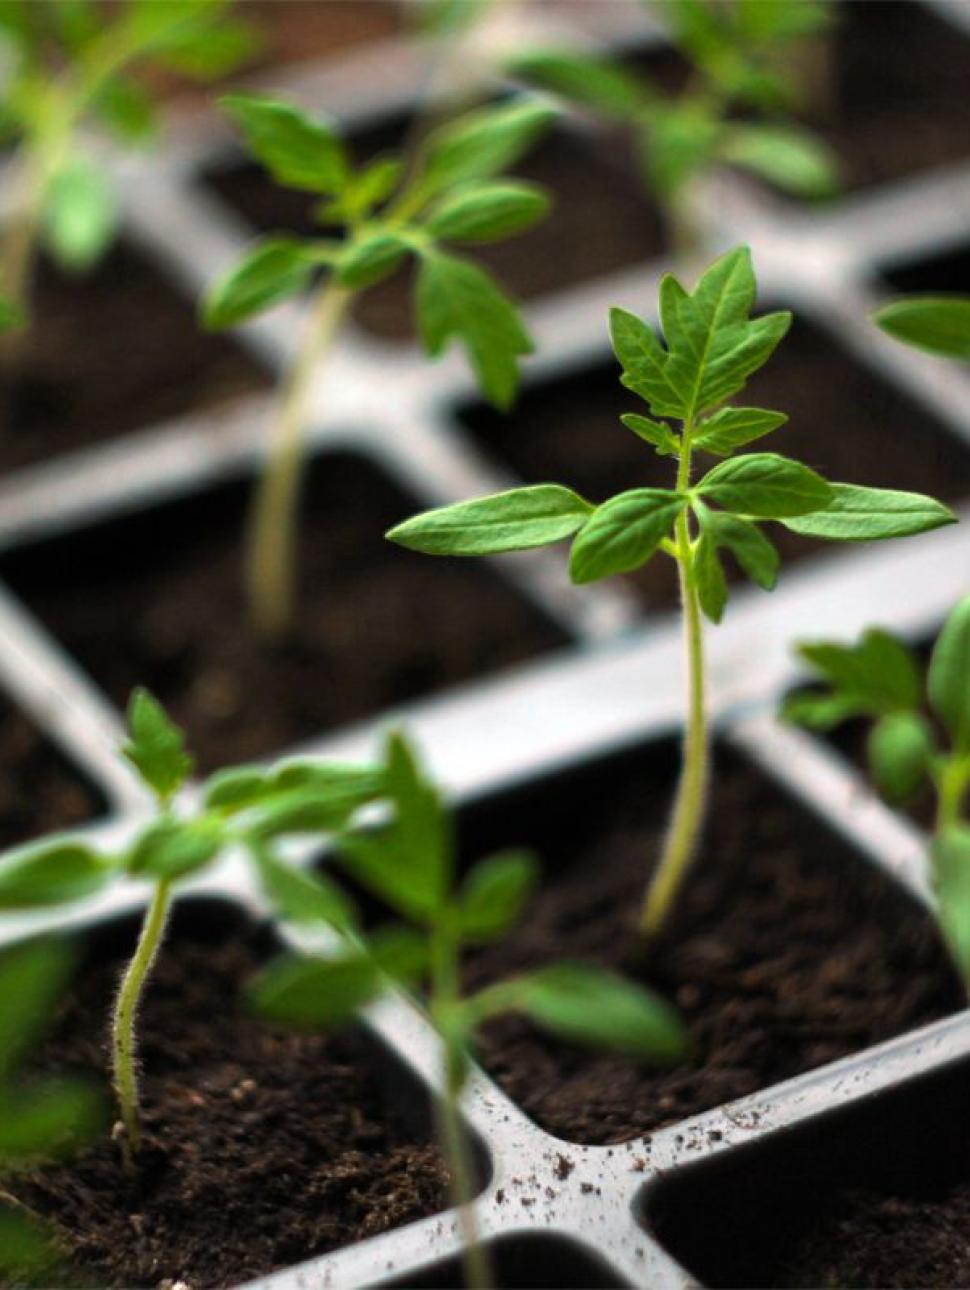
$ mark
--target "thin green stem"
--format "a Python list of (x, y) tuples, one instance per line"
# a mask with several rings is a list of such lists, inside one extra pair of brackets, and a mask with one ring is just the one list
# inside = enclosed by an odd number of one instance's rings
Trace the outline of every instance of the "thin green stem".
[[(659, 864), (648, 886), (640, 916), (640, 934), (645, 941), (652, 939), (663, 925), (674, 903), (695, 851), (703, 821), (709, 774), (709, 736), (706, 716), (703, 623), (693, 565), (694, 558), (687, 510), (678, 517), (676, 525), (676, 546), (683, 615), (688, 684), (688, 715), (685, 730), (682, 765), (671, 819)], [(688, 422), (684, 429), (677, 481), (678, 490), (685, 491), (690, 484), (692, 426)]]
[(112, 1024), (112, 1053), (113, 1081), (118, 1100), (124, 1134), (122, 1141), (123, 1161), (127, 1172), (134, 1172), (135, 1160), (141, 1144), (137, 1064), (136, 1021), (142, 993), (162, 940), (169, 910), (171, 880), (162, 880), (158, 884), (146, 915), (135, 952), (126, 970), (116, 999)]
[(319, 365), (331, 348), (353, 293), (336, 285), (331, 279), (320, 289), (312, 307), (309, 322), (299, 350), (286, 377), (278, 408), (266, 465), (258, 483), (248, 524), (246, 550), (246, 584), (254, 628), (266, 639), (277, 639), (284, 635), (292, 622), (296, 597), (296, 557), (297, 503), (305, 453), (305, 433), (308, 397)]

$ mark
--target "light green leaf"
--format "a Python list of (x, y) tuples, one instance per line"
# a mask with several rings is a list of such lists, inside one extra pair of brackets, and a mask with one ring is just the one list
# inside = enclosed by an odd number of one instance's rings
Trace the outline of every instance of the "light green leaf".
[(168, 40), (164, 49), (158, 52), (158, 61), (180, 75), (196, 80), (207, 81), (221, 79), (255, 57), (262, 45), (259, 28), (255, 25), (242, 21), (224, 19), (217, 23), (198, 25), (188, 29), (179, 37)]
[(693, 567), (696, 588), (703, 613), (713, 622), (720, 623), (728, 597), (726, 578), (717, 551), (716, 544), (708, 532), (703, 532), (695, 550)]
[(931, 851), (942, 924), (954, 958), (965, 980), (970, 980), (970, 825), (956, 824), (948, 827), (933, 840)]
[(655, 447), (659, 456), (678, 456), (680, 451), (680, 440), (666, 424), (652, 420), (638, 414), (631, 413), (621, 415), (620, 421), (641, 438)]
[(683, 399), (666, 374), (667, 354), (648, 325), (630, 312), (613, 307), (610, 311), (610, 332), (613, 349), (623, 369), (622, 384), (644, 399), (650, 406), (655, 415), (681, 417), (684, 411)]
[(832, 499), (832, 488), (826, 481), (806, 466), (777, 454), (753, 453), (726, 460), (713, 468), (698, 484), (696, 490), (699, 495), (731, 512), (763, 518), (779, 518), (804, 514), (825, 506)]
[(567, 487), (546, 484), (517, 489), (435, 509), (416, 516), (392, 528), (386, 535), (389, 540), (410, 549), (437, 555), (480, 555), (519, 550), (551, 544), (570, 536), (582, 527), (593, 513), (594, 507)]
[(546, 192), (532, 183), (506, 181), (502, 183), (479, 184), (462, 188), (439, 204), (426, 223), (427, 231), (438, 239), (472, 243), (486, 243), (503, 239), (526, 230), (546, 216), (551, 204)]
[(786, 528), (803, 535), (823, 539), (849, 541), (878, 540), (906, 536), (928, 531), (956, 521), (956, 517), (948, 506), (929, 497), (920, 494), (840, 483), (831, 483), (832, 496), (828, 504), (822, 508), (796, 518), (782, 520)]
[(113, 238), (117, 222), (117, 208), (113, 191), (104, 173), (77, 154), (69, 163), (56, 172), (45, 194), (43, 209), (43, 234), (46, 247), (61, 266), (71, 271), (80, 271), (88, 268), (102, 256)]
[(928, 672), (928, 695), (934, 710), (944, 723), (958, 752), (970, 752), (970, 595), (961, 600), (950, 614), (935, 644)]
[(186, 752), (183, 733), (169, 718), (162, 706), (144, 687), (138, 687), (133, 691), (128, 705), (126, 721), (129, 738), (121, 748), (122, 755), (133, 764), (148, 787), (164, 802), (169, 800), (191, 774), (194, 764), (193, 758)]
[(573, 541), (569, 572), (574, 583), (583, 584), (640, 567), (653, 555), (662, 539), (669, 535), (678, 516), (686, 505), (686, 496), (669, 490), (653, 488), (626, 491), (598, 507)]
[(692, 446), (718, 456), (730, 456), (737, 448), (761, 438), (785, 424), (788, 418), (785, 414), (756, 408), (725, 407), (701, 423), (692, 437)]
[(100, 117), (117, 136), (126, 142), (139, 144), (151, 141), (155, 136), (157, 124), (155, 106), (150, 96), (135, 82), (117, 77), (108, 81), (96, 99), (95, 106)]
[(338, 282), (344, 287), (358, 289), (372, 285), (391, 275), (400, 265), (411, 250), (409, 242), (401, 236), (392, 232), (376, 232), (350, 244), (335, 261), (335, 271)]
[(477, 109), (437, 129), (426, 139), (424, 163), (420, 182), (422, 191), (432, 195), (464, 183), (493, 177), (513, 166), (551, 125), (557, 114), (549, 104), (533, 99), (520, 99), (509, 103)]
[(265, 96), (237, 93), (221, 97), (218, 102), (242, 130), (250, 151), (280, 185), (321, 194), (339, 194), (348, 183), (350, 172), (344, 145), (331, 125), (311, 118), (290, 105)]
[(536, 49), (506, 59), (505, 68), (510, 75), (521, 78), (544, 89), (563, 95), (568, 100), (621, 119), (628, 119), (636, 115), (652, 96), (649, 88), (634, 75), (606, 58), (576, 50), (546, 50)]
[(880, 718), (872, 728), (868, 741), (868, 759), (872, 775), (878, 789), (889, 801), (900, 803), (910, 799), (927, 776), (935, 750), (933, 736), (928, 724), (920, 714), (907, 711), (897, 711)]
[(132, 875), (160, 880), (172, 880), (182, 878), (203, 868), (215, 858), (224, 844), (224, 835), (221, 823), (208, 816), (193, 820), (180, 820), (166, 816), (153, 821), (142, 833), (131, 848), (127, 861), (127, 868)]
[(777, 551), (756, 525), (740, 517), (724, 512), (711, 511), (701, 503), (695, 503), (695, 508), (704, 529), (717, 547), (729, 549), (745, 575), (765, 590), (772, 590), (776, 584), (780, 561)]
[(452, 339), (458, 339), (465, 348), (481, 389), (490, 402), (504, 411), (511, 405), (519, 385), (518, 357), (532, 353), (533, 345), (514, 304), (503, 294), (489, 274), (474, 264), (439, 251), (423, 255), (417, 283), (416, 306), (423, 344), (431, 357), (439, 357)]
[(0, 334), (18, 329), (24, 326), (26, 322), (26, 316), (23, 310), (13, 300), (0, 296)]
[(404, 162), (396, 157), (379, 157), (351, 176), (345, 188), (339, 197), (321, 205), (316, 216), (323, 222), (356, 223), (388, 198), (397, 186), (404, 171)]
[(459, 913), (461, 932), (464, 939), (480, 943), (500, 938), (519, 917), (537, 882), (538, 868), (534, 857), (524, 852), (502, 852), (478, 863), (469, 874), (459, 893)]
[(237, 325), (285, 299), (296, 295), (309, 286), (313, 275), (324, 257), (308, 243), (286, 237), (273, 237), (259, 241), (238, 264), (211, 287), (203, 304), (203, 322), (209, 330), (218, 330)]
[(297, 868), (278, 859), (266, 847), (257, 847), (255, 859), (262, 887), (277, 913), (284, 919), (297, 924), (321, 922), (342, 930), (356, 926), (356, 912), (348, 896), (332, 881), (324, 875)]
[(837, 190), (839, 182), (839, 167), (837, 155), (820, 137), (793, 125), (745, 124), (732, 126), (720, 144), (720, 155), (726, 161), (751, 171), (784, 191), (806, 198), (818, 198), (832, 195)]
[(99, 854), (82, 843), (70, 840), (52, 840), (22, 847), (5, 853), (0, 863), (0, 910), (7, 911), (62, 904), (85, 898), (103, 889), (119, 871), (116, 862)]
[(690, 180), (713, 161), (723, 130), (722, 123), (707, 104), (697, 98), (677, 103), (662, 100), (655, 103), (641, 115), (638, 136), (638, 149), (641, 166), (649, 188), (670, 203), (675, 203)]
[(879, 716), (900, 710), (915, 710), (920, 703), (921, 685), (918, 663), (911, 650), (891, 635), (881, 629), (868, 629), (855, 646), (826, 642), (801, 644), (798, 648), (800, 654), (840, 692), (852, 699), (857, 709)]
[(281, 955), (261, 970), (245, 991), (250, 1009), (264, 1017), (297, 1028), (308, 1029), (325, 1028), (345, 1023), (378, 996), (384, 984), (382, 975), (373, 959), (362, 953), (357, 952), (331, 959), (303, 956), (293, 953)]
[(848, 719), (862, 714), (866, 707), (856, 696), (839, 693), (819, 693), (811, 691), (802, 691), (787, 696), (782, 703), (780, 715), (783, 720), (791, 724), (803, 726), (808, 729), (821, 732), (830, 731)]
[(952, 295), (902, 298), (889, 303), (873, 313), (873, 319), (883, 331), (904, 343), (940, 356), (970, 360), (970, 297)]

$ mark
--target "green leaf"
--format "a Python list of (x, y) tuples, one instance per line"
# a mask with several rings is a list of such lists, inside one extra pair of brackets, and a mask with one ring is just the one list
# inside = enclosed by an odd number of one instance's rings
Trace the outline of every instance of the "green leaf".
[(970, 595), (961, 600), (950, 614), (935, 644), (928, 672), (928, 693), (933, 709), (944, 723), (951, 736), (956, 750), (960, 752), (970, 751)]
[(753, 453), (726, 460), (713, 468), (697, 485), (697, 494), (729, 511), (761, 518), (778, 518), (801, 515), (827, 505), (832, 497), (832, 487), (820, 476), (802, 464), (779, 455), (770, 453)]
[(0, 952), (0, 1082), (6, 1083), (15, 1068), (46, 1028), (53, 1007), (65, 988), (75, 965), (76, 956), (72, 947), (65, 939), (48, 937), (24, 942)]
[(350, 899), (337, 885), (324, 875), (300, 869), (281, 861), (264, 847), (258, 847), (255, 854), (255, 860), (262, 888), (278, 914), (284, 919), (297, 924), (321, 922), (342, 930), (356, 926), (356, 913)]
[(385, 775), (382, 767), (332, 762), (287, 761), (269, 770), (258, 767), (243, 767), (215, 773), (203, 788), (203, 799), (207, 808), (229, 815), (260, 807), (282, 794), (289, 794), (295, 791), (312, 791), (347, 816), (360, 807), (380, 796), (385, 786)]
[(849, 718), (862, 714), (866, 708), (856, 696), (839, 693), (819, 693), (812, 691), (801, 691), (786, 697), (782, 704), (780, 714), (783, 721), (820, 732), (830, 731)]
[(489, 178), (506, 171), (525, 155), (556, 118), (556, 112), (550, 105), (531, 99), (521, 99), (495, 107), (485, 107), (466, 114), (434, 131), (426, 140), (421, 182), (422, 191), (433, 194), (473, 181)]
[(718, 456), (728, 457), (738, 448), (763, 437), (786, 423), (788, 418), (785, 414), (756, 408), (725, 407), (701, 423), (692, 438), (692, 446)]
[(285, 790), (279, 789), (262, 802), (246, 826), (249, 836), (262, 841), (288, 836), (334, 832), (344, 827), (361, 802), (328, 795), (311, 786)]
[(726, 548), (730, 550), (743, 572), (762, 589), (770, 591), (775, 586), (780, 565), (780, 558), (775, 548), (753, 523), (731, 513), (711, 511), (701, 503), (696, 503), (695, 508), (705, 531), (718, 549)]
[(397, 186), (404, 171), (404, 162), (396, 157), (379, 157), (351, 176), (339, 197), (323, 204), (317, 211), (317, 216), (322, 222), (347, 223), (357, 223), (388, 198)]
[(699, 540), (694, 555), (693, 568), (696, 588), (703, 613), (713, 622), (720, 623), (729, 596), (724, 571), (718, 556), (716, 544), (708, 532), (703, 532)]
[(538, 868), (534, 857), (524, 852), (503, 852), (478, 863), (469, 874), (459, 894), (459, 915), (462, 936), (467, 940), (481, 943), (500, 938), (519, 917), (537, 882)]
[(666, 375), (667, 355), (651, 328), (636, 316), (618, 308), (611, 308), (610, 313), (610, 332), (613, 349), (623, 369), (622, 384), (644, 399), (651, 407), (655, 415), (681, 417), (684, 410), (682, 397)]
[(283, 300), (299, 293), (308, 286), (323, 257), (310, 244), (289, 237), (271, 237), (260, 241), (248, 251), (241, 261), (210, 288), (203, 305), (203, 322), (209, 330), (218, 330), (237, 325)]
[(837, 156), (819, 136), (792, 125), (745, 124), (732, 126), (720, 144), (720, 155), (728, 162), (751, 171), (784, 191), (806, 198), (827, 197), (837, 191), (839, 183), (839, 166)]
[(426, 228), (435, 238), (468, 243), (489, 243), (523, 232), (546, 216), (551, 204), (546, 192), (534, 184), (507, 181), (503, 183), (478, 184), (460, 189), (441, 203), (427, 220)]
[(116, 77), (107, 82), (96, 99), (95, 106), (98, 114), (108, 127), (122, 140), (129, 143), (139, 144), (151, 141), (155, 137), (157, 123), (154, 103), (149, 95), (135, 82)]
[(873, 319), (883, 331), (904, 343), (939, 356), (970, 360), (970, 297), (953, 295), (902, 298), (889, 303), (873, 313)]
[(26, 322), (26, 316), (23, 310), (13, 300), (0, 296), (0, 334), (18, 329), (24, 326)]
[(103, 889), (118, 872), (117, 864), (80, 842), (69, 840), (61, 841), (53, 840), (8, 851), (0, 861), (0, 910), (9, 911), (61, 904), (85, 898)]
[(786, 528), (803, 535), (823, 539), (849, 541), (878, 540), (912, 535), (931, 530), (957, 521), (949, 507), (929, 497), (920, 494), (840, 483), (831, 483), (832, 498), (824, 508), (795, 518), (782, 520)]
[(279, 956), (259, 972), (246, 991), (248, 1006), (259, 1015), (293, 1027), (311, 1029), (335, 1026), (346, 1022), (377, 997), (383, 987), (383, 978), (375, 962), (361, 952), (333, 959), (315, 958), (292, 953)]
[(965, 980), (970, 980), (970, 825), (954, 824), (945, 829), (933, 840), (931, 848), (937, 894), (939, 899), (942, 924), (953, 955)]
[(236, 93), (220, 97), (219, 104), (233, 119), (242, 131), (250, 151), (280, 185), (321, 194), (339, 194), (348, 183), (350, 172), (344, 145), (331, 125), (309, 117), (291, 105), (263, 96)]
[(9, 1283), (31, 1285), (36, 1283), (38, 1278), (56, 1268), (62, 1257), (52, 1232), (41, 1223), (22, 1213), (0, 1208), (0, 1273)]
[(594, 507), (569, 489), (558, 485), (546, 484), (512, 490), (424, 512), (392, 528), (386, 535), (389, 540), (413, 550), (436, 555), (480, 555), (519, 550), (547, 545), (563, 539), (578, 531), (594, 512)]
[(508, 73), (599, 112), (623, 119), (634, 117), (651, 97), (650, 91), (636, 76), (603, 57), (572, 50), (528, 50), (505, 61), (505, 68)]
[(103, 1103), (95, 1087), (80, 1079), (52, 1078), (26, 1089), (0, 1090), (0, 1168), (8, 1169), (64, 1155), (74, 1150), (80, 1142), (97, 1131), (103, 1123)]
[(225, 839), (222, 823), (207, 816), (194, 820), (180, 820), (165, 816), (152, 822), (136, 840), (128, 855), (127, 868), (132, 875), (161, 880), (172, 880), (182, 878), (207, 866), (223, 847)]
[(570, 563), (570, 575), (574, 583), (582, 584), (638, 568), (652, 556), (663, 538), (669, 535), (677, 518), (686, 505), (686, 496), (666, 489), (644, 488), (622, 493), (596, 508), (573, 542)]
[(925, 719), (918, 712), (898, 711), (880, 718), (871, 730), (868, 741), (868, 758), (872, 776), (879, 790), (887, 800), (897, 803), (905, 802), (912, 797), (928, 774), (935, 751), (932, 733)]
[(680, 440), (666, 424), (652, 420), (638, 414), (630, 413), (621, 415), (620, 421), (641, 438), (655, 447), (659, 455), (677, 457), (680, 451)]
[(340, 285), (352, 289), (360, 289), (374, 284), (390, 276), (400, 265), (411, 250), (410, 242), (396, 233), (378, 232), (369, 235), (347, 247), (335, 261), (335, 274)]
[(671, 204), (675, 203), (690, 180), (714, 161), (724, 127), (709, 105), (697, 98), (678, 103), (658, 102), (642, 115), (638, 140), (641, 165), (649, 188)]
[(202, 81), (221, 79), (252, 59), (260, 51), (262, 44), (259, 27), (244, 21), (222, 20), (217, 24), (198, 25), (189, 29), (179, 38), (170, 39), (163, 50), (157, 55), (158, 61), (180, 75)]
[(511, 405), (519, 385), (518, 357), (532, 352), (533, 347), (515, 306), (501, 291), (491, 277), (475, 264), (434, 250), (423, 255), (418, 276), (416, 295), (417, 314), (423, 343), (430, 357), (439, 357), (452, 339), (458, 339), (465, 348), (481, 389), (490, 402), (504, 411)]
[(567, 1041), (618, 1052), (652, 1063), (673, 1064), (687, 1057), (689, 1044), (684, 1025), (674, 1010), (657, 995), (605, 970), (577, 963), (563, 962), (538, 971), (516, 983), (519, 1008), (541, 1027)]
[(100, 258), (112, 240), (117, 222), (117, 208), (112, 188), (103, 172), (79, 156), (75, 156), (71, 161), (56, 172), (46, 191), (43, 208), (44, 243), (60, 266), (72, 271), (80, 271), (88, 268)]
[(168, 801), (183, 784), (193, 770), (194, 760), (186, 751), (182, 731), (170, 720), (162, 707), (146, 688), (138, 687), (131, 694), (126, 717), (129, 739), (122, 745), (121, 752), (136, 768), (144, 782), (164, 802)]
[(879, 629), (868, 629), (854, 646), (826, 642), (802, 644), (798, 648), (799, 653), (839, 691), (852, 700), (857, 710), (879, 716), (900, 710), (915, 710), (920, 703), (921, 689), (919, 666), (912, 651), (890, 634)]

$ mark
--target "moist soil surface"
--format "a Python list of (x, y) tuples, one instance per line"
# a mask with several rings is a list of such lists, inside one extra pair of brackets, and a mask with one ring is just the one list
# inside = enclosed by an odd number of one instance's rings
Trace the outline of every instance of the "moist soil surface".
[[(799, 319), (769, 361), (732, 402), (787, 412), (790, 421), (751, 449), (776, 451), (798, 459), (834, 480), (910, 490), (952, 501), (970, 494), (970, 451), (925, 412), (847, 355), (818, 329)], [(641, 400), (619, 384), (619, 367), (611, 361), (555, 381), (539, 383), (526, 390), (510, 414), (500, 416), (479, 402), (459, 410), (460, 419), (482, 450), (510, 464), (525, 482), (561, 482), (598, 503), (619, 491), (640, 486), (673, 486), (671, 458), (662, 458), (617, 420), (623, 412), (647, 410)], [(656, 559), (629, 577), (648, 609), (670, 608), (679, 602), (674, 562)], [(838, 553), (840, 545), (799, 537), (777, 524), (766, 524), (763, 529), (780, 551), (783, 565), (820, 552)], [(717, 459), (699, 455), (698, 465), (708, 469)], [(740, 575), (727, 559), (726, 573), (736, 580)]]
[(27, 718), (6, 700), (0, 703), (0, 847), (12, 846), (49, 832), (71, 828), (89, 820), (102, 811), (104, 804), (95, 791), (70, 765)]
[(633, 930), (648, 868), (659, 852), (672, 796), (676, 758), (667, 746), (555, 780), (486, 817), (465, 822), (475, 855), (502, 843), (532, 846), (547, 865), (548, 879), (520, 927), (504, 942), (475, 954), (468, 981), (475, 986), (564, 957), (602, 964), (645, 979), (682, 1010), (694, 1043), (694, 1058), (671, 1070), (652, 1070), (610, 1057), (594, 1056), (548, 1039), (520, 1019), (504, 1019), (485, 1028), (480, 1047), (485, 1067), (532, 1118), (560, 1137), (583, 1143), (619, 1143), (750, 1093), (913, 1028), (960, 1006), (960, 992), (932, 923), (875, 869), (868, 867), (744, 762), (719, 752), (706, 836), (676, 910), (645, 967), (636, 965)]
[(382, 537), (387, 528), (422, 508), (361, 457), (334, 454), (319, 458), (308, 480), (301, 530), (302, 589), (296, 626), (286, 643), (270, 647), (248, 629), (241, 578), (242, 538), (250, 485), (238, 483), (4, 557), (3, 572), (21, 596), (120, 707), (136, 684), (149, 686), (184, 728), (203, 771), (276, 752), (319, 733), (566, 643), (566, 638), (491, 569), (465, 561), (432, 559), (394, 547)]
[(195, 316), (193, 302), (179, 295), (157, 268), (121, 243), (93, 273), (70, 278), (42, 264), (37, 277), (32, 327), (12, 341), (13, 351), (0, 357), (7, 366), (0, 379), (0, 472), (35, 463), (210, 405), (230, 401), (267, 383), (260, 371), (229, 338), (202, 333)]
[[(436, 1150), (420, 1128), (405, 1121), (399, 1107), (420, 1105), (399, 1074), (358, 1038), (293, 1034), (268, 1027), (248, 1016), (238, 1001), (239, 991), (267, 949), (252, 934), (217, 923), (214, 936), (197, 928), (168, 942), (147, 992), (140, 1025), (144, 1140), (138, 1177), (133, 1184), (121, 1167), (118, 1148), (107, 1133), (71, 1163), (52, 1167), (16, 1187), (20, 1197), (55, 1223), (72, 1257), (70, 1285), (151, 1287), (178, 1282), (195, 1288), (234, 1285), (433, 1213), (444, 1207), (445, 1174)], [(106, 1014), (135, 929), (129, 925), (81, 974), (40, 1060), (44, 1070), (92, 1072), (106, 1080)]]

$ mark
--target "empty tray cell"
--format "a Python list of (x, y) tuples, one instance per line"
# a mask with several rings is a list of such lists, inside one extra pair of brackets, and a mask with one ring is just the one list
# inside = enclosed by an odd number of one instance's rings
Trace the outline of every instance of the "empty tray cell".
[[(536, 1233), (499, 1238), (487, 1245), (497, 1277), (496, 1290), (588, 1290), (592, 1288), (624, 1287), (628, 1283), (618, 1278), (606, 1262), (580, 1243), (566, 1238)], [(463, 1283), (460, 1260), (452, 1259), (407, 1274), (387, 1284), (407, 1290), (450, 1290)]]
[(42, 734), (27, 716), (6, 699), (0, 699), (0, 847), (12, 846), (41, 835), (83, 824), (105, 813), (107, 804), (99, 791)]
[(970, 294), (970, 247), (962, 247), (931, 255), (912, 263), (896, 266), (886, 270), (883, 275), (896, 291), (907, 293), (947, 293), (952, 292)]
[(334, 727), (471, 678), (498, 670), (566, 641), (563, 635), (491, 568), (465, 561), (433, 560), (391, 545), (382, 536), (387, 528), (422, 508), (383, 472), (360, 456), (332, 454), (317, 458), (307, 478), (300, 532), (301, 587), (296, 628), (286, 644), (271, 649), (249, 630), (242, 586), (243, 531), (252, 482), (241, 480), (13, 552), (0, 561), (1, 571), (41, 620), (120, 707), (134, 685), (147, 684), (183, 726), (204, 770), (279, 751)]

